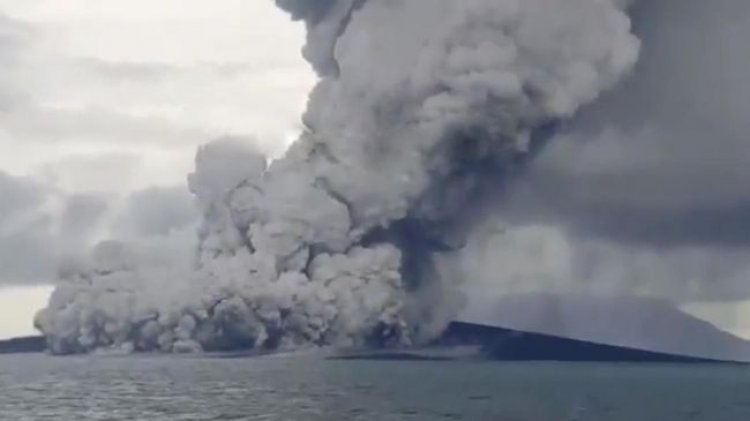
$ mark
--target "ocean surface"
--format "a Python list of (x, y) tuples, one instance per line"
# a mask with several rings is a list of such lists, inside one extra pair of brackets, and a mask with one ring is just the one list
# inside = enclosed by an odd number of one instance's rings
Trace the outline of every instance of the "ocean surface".
[(0, 356), (0, 420), (53, 420), (57, 421), (118, 420), (262, 420), (297, 421), (320, 420), (445, 420), (550, 421), (579, 420), (665, 421), (674, 420), (739, 421), (750, 420), (750, 368), (738, 366), (454, 362), (382, 361), (333, 361), (311, 356), (291, 355), (236, 359), (177, 357), (82, 357), (60, 358), (38, 355)]

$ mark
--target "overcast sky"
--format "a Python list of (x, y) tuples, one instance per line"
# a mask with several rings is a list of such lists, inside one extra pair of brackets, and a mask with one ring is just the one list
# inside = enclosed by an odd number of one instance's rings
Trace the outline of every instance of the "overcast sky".
[[(0, 287), (51, 283), (60, 258), (85, 251), (88, 245), (102, 238), (179, 237), (181, 232), (192, 235), (193, 207), (184, 185), (198, 145), (223, 136), (243, 137), (271, 155), (280, 152), (299, 130), (299, 117), (315, 77), (299, 55), (304, 28), (276, 9), (271, 1), (221, 0), (0, 0), (0, 239)], [(23, 289), (0, 289), (0, 303), (14, 302), (12, 309), (3, 304), (0, 337), (28, 330), (31, 316), (49, 288)]]

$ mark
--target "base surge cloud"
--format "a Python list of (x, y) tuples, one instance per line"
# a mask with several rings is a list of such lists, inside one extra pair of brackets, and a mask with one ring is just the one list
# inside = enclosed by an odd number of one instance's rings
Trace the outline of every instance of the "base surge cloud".
[(436, 266), (434, 254), (459, 249), (471, 227), (472, 209), (522, 171), (523, 165), (557, 122), (570, 118), (624, 78), (638, 61), (640, 42), (632, 33), (625, 2), (612, 0), (278, 0), (277, 4), (308, 25), (308, 41), (303, 54), (320, 76), (303, 117), (306, 130), (281, 159), (268, 163), (265, 157), (226, 139), (200, 149), (188, 184), (204, 217), (193, 258), (183, 260), (159, 258), (158, 245), (130, 245), (112, 241), (97, 246), (88, 261), (71, 264), (61, 270), (61, 280), (48, 305), (35, 320), (54, 353), (87, 352), (103, 348), (139, 351), (189, 352), (253, 348), (273, 349), (323, 345), (378, 346), (415, 343), (434, 336), (460, 309), (459, 280)]

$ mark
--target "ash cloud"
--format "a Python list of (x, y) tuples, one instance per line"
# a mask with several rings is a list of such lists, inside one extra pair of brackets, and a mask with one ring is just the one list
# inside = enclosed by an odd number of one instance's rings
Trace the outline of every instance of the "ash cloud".
[(744, 181), (750, 176), (744, 161), (750, 152), (750, 125), (745, 115), (750, 106), (750, 60), (744, 52), (744, 41), (750, 33), (750, 4), (735, 0), (722, 0), (711, 4), (695, 1), (643, 2), (634, 11), (637, 32), (644, 42), (642, 57), (632, 76), (595, 106), (584, 111), (565, 134), (554, 140), (536, 164), (535, 173), (529, 179), (529, 189), (537, 191), (547, 207), (534, 205), (538, 209), (560, 208), (577, 228), (630, 241), (665, 245), (686, 243), (737, 246), (749, 244), (750, 230), (745, 221), (750, 201)]
[[(750, 154), (749, 129), (746, 113), (750, 106), (750, 62), (743, 46), (750, 32), (750, 4), (740, 0), (700, 1), (635, 2), (631, 11), (635, 33), (643, 42), (640, 59), (631, 76), (564, 124), (509, 192), (485, 211), (488, 226), (497, 227), (501, 234), (478, 233), (463, 256), (463, 276), (479, 280), (469, 294), (480, 299), (481, 295), (536, 291), (579, 292), (601, 291), (655, 296), (679, 303), (694, 301), (742, 301), (750, 297), (747, 280), (750, 275), (750, 226), (747, 222), (750, 209), (746, 181), (750, 176), (745, 161)], [(518, 256), (536, 256), (536, 272), (525, 268)], [(484, 250), (479, 245), (490, 243), (494, 250)]]
[(413, 343), (434, 336), (459, 309), (458, 281), (441, 269), (437, 253), (448, 252), (462, 242), (461, 230), (493, 180), (504, 185), (519, 169), (541, 128), (572, 117), (627, 75), (637, 60), (640, 44), (634, 35), (623, 2), (604, 0), (454, 1), (279, 1), (308, 27), (308, 42), (302, 53), (321, 76), (303, 117), (307, 130), (283, 157), (269, 164), (264, 156), (223, 140), (200, 149), (189, 183), (203, 216), (194, 260), (177, 262), (160, 260), (141, 248), (110, 242), (97, 246), (91, 259), (67, 270), (47, 309), (38, 314), (37, 323), (55, 353), (84, 352), (104, 348), (145, 351), (188, 352), (214, 349), (298, 347), (316, 345), (381, 345)]

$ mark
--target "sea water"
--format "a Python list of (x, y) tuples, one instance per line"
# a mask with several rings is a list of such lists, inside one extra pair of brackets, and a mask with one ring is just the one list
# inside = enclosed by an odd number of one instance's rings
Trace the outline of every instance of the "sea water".
[(739, 421), (750, 420), (750, 368), (732, 365), (694, 365), (527, 363), (424, 361), (335, 361), (313, 356), (292, 355), (236, 359), (144, 356), (62, 358), (40, 355), (0, 356), (0, 420), (53, 420), (57, 421), (120, 420), (277, 420), (281, 421), (338, 420), (462, 420), (553, 421), (576, 420), (616, 421), (723, 420)]

